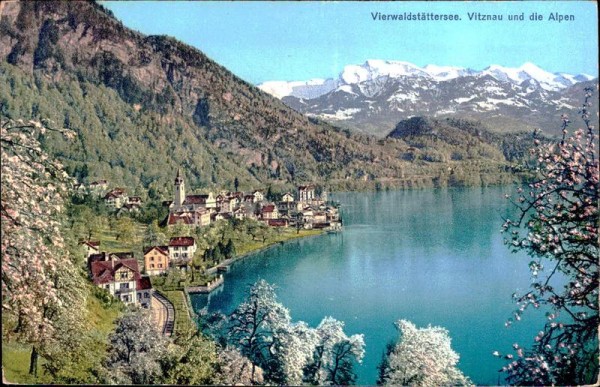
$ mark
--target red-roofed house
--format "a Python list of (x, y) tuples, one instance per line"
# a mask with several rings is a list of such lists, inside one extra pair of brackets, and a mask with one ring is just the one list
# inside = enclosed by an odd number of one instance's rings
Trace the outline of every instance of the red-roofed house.
[[(137, 260), (134, 258), (118, 259), (117, 254), (97, 254), (96, 256), (102, 255), (108, 259), (103, 260), (89, 259), (92, 280), (95, 285), (105, 289), (112, 295), (126, 304), (133, 304), (139, 302), (137, 290), (138, 290), (138, 282), (142, 279), (138, 266)], [(146, 282), (141, 281), (140, 285), (147, 286)]]
[(168, 246), (153, 246), (148, 248), (144, 252), (144, 262), (145, 270), (146, 274), (151, 275), (158, 275), (167, 271), (169, 266), (169, 253)]
[(145, 275), (136, 281), (137, 298), (142, 307), (147, 308), (151, 308), (151, 300), (153, 291), (151, 283), (150, 278)]
[(125, 203), (119, 209), (117, 213), (118, 217), (124, 214), (125, 213), (136, 213), (140, 211), (141, 206), (140, 204), (132, 203)]
[(97, 196), (102, 196), (106, 191), (108, 188), (108, 182), (105, 180), (99, 180), (97, 181), (91, 182), (89, 185), (89, 189), (91, 193)]
[(170, 212), (168, 217), (167, 224), (171, 226), (180, 223), (186, 225), (203, 227), (209, 225), (211, 220), (211, 214), (207, 209), (199, 208), (193, 211), (184, 211)]
[(183, 203), (183, 206), (191, 210), (202, 207), (205, 208), (216, 208), (216, 200), (212, 193), (207, 194), (195, 195), (187, 195)]
[(279, 217), (279, 212), (276, 206), (272, 204), (268, 204), (270, 205), (266, 205), (261, 208), (261, 218), (264, 220), (274, 219), (278, 219)]
[(100, 252), (102, 253), (92, 254), (87, 257), (87, 269), (91, 276), (91, 265), (95, 262), (100, 261), (104, 261), (108, 259), (107, 257), (107, 253), (105, 252)]
[(101, 252), (96, 254), (92, 254), (87, 258), (88, 268), (91, 274), (91, 267), (92, 263), (100, 261), (108, 261), (112, 259), (118, 260), (129, 259), (134, 259), (134, 255), (133, 252), (121, 252), (113, 253)]
[(227, 196), (238, 199), (237, 200), (239, 204), (240, 203), (242, 202), (244, 197), (244, 194), (245, 193), (237, 191), (239, 192), (229, 192)]
[(168, 217), (167, 225), (171, 226), (174, 225), (179, 224), (190, 225), (194, 225), (194, 217), (192, 213), (190, 212), (180, 212), (176, 213), (170, 213)]
[(193, 237), (174, 237), (170, 239), (168, 247), (169, 255), (173, 265), (182, 266), (186, 266), (192, 259), (196, 251), (197, 246)]

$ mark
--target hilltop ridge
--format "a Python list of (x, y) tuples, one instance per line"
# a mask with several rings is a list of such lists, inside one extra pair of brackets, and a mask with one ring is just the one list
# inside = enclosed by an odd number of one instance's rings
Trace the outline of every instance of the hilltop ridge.
[[(49, 136), (42, 141), (53, 155), (65, 163), (68, 171), (80, 180), (108, 179), (116, 185), (148, 189), (164, 196), (174, 171), (180, 166), (188, 170), (191, 186), (203, 189), (231, 187), (236, 176), (243, 188), (261, 185), (272, 185), (276, 188), (311, 182), (344, 189), (381, 185), (402, 186), (436, 173), (442, 167), (415, 163), (397, 156), (408, 145), (397, 141), (382, 141), (335, 127), (318, 119), (307, 117), (287, 106), (281, 101), (239, 78), (195, 48), (165, 36), (146, 36), (125, 27), (100, 5), (93, 2), (3, 2), (0, 30), (0, 102), (4, 114), (14, 118), (48, 118), (77, 132), (79, 140), (77, 146)], [(429, 177), (423, 185), (432, 185)]]

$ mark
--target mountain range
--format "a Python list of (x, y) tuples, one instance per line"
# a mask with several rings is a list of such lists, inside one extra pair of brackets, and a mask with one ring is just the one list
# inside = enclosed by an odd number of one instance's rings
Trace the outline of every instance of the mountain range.
[[(405, 64), (380, 66), (378, 72), (369, 72), (360, 66), (349, 69), (341, 81), (314, 82), (317, 87), (301, 98), (289, 95), (281, 100), (242, 80), (197, 49), (168, 36), (147, 36), (125, 27), (111, 12), (96, 2), (26, 1), (0, 3), (0, 111), (3, 117), (29, 119), (47, 118), (78, 133), (75, 143), (48, 134), (40, 136), (40, 142), (49, 153), (64, 164), (68, 172), (83, 183), (106, 178), (112, 186), (126, 187), (130, 193), (156, 199), (169, 197), (175, 173), (180, 166), (190, 187), (202, 191), (232, 188), (237, 180), (242, 191), (270, 186), (274, 192), (283, 192), (303, 183), (317, 183), (324, 189), (397, 188), (500, 184), (514, 180), (512, 163), (520, 156), (527, 134), (492, 134), (487, 120), (466, 121), (460, 117), (439, 117), (447, 100), (471, 96), (468, 102), (483, 109), (498, 92), (494, 87), (519, 95), (533, 85), (528, 95), (519, 100), (526, 106), (532, 96), (563, 95), (565, 105), (582, 95), (573, 90), (585, 81), (558, 91), (546, 90), (530, 79), (519, 85), (500, 81), (490, 76), (464, 75), (460, 69), (418, 68)], [(415, 131), (385, 136), (408, 118), (421, 110), (419, 103), (425, 95), (432, 101), (425, 112), (438, 117), (423, 119)], [(328, 114), (368, 121), (381, 138), (339, 127), (339, 123), (351, 120), (334, 120), (335, 126), (321, 119)], [(316, 108), (320, 103), (331, 104), (331, 108)], [(437, 74), (439, 80), (427, 75), (427, 71)], [(391, 123), (386, 130), (383, 121)]]
[(318, 79), (288, 82), (270, 81), (258, 85), (261, 89), (279, 98), (289, 106), (299, 111), (346, 127), (381, 136), (388, 134), (400, 120), (423, 115), (439, 117), (456, 116), (484, 121), (499, 131), (528, 130), (538, 127), (547, 128), (549, 133), (556, 133), (559, 126), (555, 118), (564, 113), (574, 115), (580, 107), (582, 93), (576, 92), (595, 82), (593, 76), (585, 74), (550, 73), (529, 62), (515, 69), (494, 64), (480, 71), (459, 67), (428, 65), (421, 68), (411, 63), (398, 61), (368, 60), (363, 65), (347, 65), (336, 79)]

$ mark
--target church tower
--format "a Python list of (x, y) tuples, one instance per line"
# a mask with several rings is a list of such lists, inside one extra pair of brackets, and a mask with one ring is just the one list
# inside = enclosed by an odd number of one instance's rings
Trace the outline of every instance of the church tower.
[(178, 168), (177, 175), (174, 184), (174, 209), (181, 208), (185, 200), (186, 195), (185, 192), (185, 185), (184, 180), (181, 174), (180, 168)]

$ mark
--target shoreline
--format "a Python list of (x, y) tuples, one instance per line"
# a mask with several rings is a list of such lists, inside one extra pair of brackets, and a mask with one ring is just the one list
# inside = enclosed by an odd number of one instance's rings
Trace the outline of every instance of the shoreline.
[[(219, 266), (230, 266), (241, 260), (262, 252), (267, 251), (279, 245), (282, 245), (288, 242), (296, 240), (303, 240), (321, 236), (328, 233), (326, 231), (322, 230), (313, 235), (300, 236), (281, 241), (275, 242), (255, 250), (250, 251), (230, 259), (224, 261), (217, 265), (210, 268), (205, 271), (206, 274), (217, 274)], [(189, 318), (193, 324), (197, 325), (197, 322), (193, 316), (197, 316), (197, 314), (193, 307), (191, 300), (190, 294), (210, 294), (210, 292), (206, 293), (189, 293), (185, 287), (183, 290), (185, 302), (188, 309), (189, 315), (188, 313)], [(222, 282), (215, 289), (221, 286), (224, 282), (224, 276)]]
[(218, 271), (218, 267), (223, 266), (229, 266), (240, 260), (244, 259), (250, 256), (266, 251), (275, 247), (291, 241), (302, 239), (302, 240), (320, 236), (327, 233), (322, 230), (317, 233), (312, 235), (308, 235), (295, 237), (290, 238), (286, 240), (274, 242), (254, 250), (245, 253), (235, 257), (225, 260), (219, 264), (212, 267), (206, 270), (206, 274), (214, 274)]

